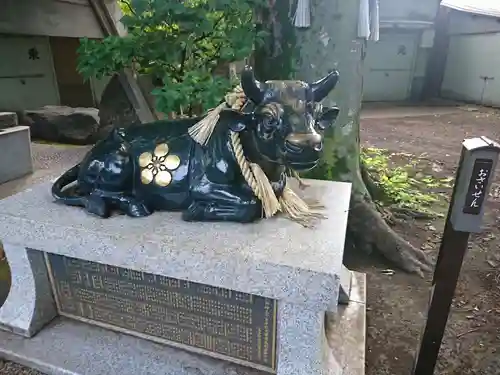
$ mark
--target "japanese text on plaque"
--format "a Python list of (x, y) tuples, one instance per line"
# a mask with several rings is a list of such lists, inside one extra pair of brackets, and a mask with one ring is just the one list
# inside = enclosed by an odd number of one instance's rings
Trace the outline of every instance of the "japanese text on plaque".
[(219, 354), (223, 356), (274, 370), (275, 366), (276, 334), (276, 301), (271, 299), (181, 280), (48, 253), (47, 255), (59, 309), (61, 314), (78, 319), (82, 318), (106, 324), (132, 333), (136, 332), (141, 334)]

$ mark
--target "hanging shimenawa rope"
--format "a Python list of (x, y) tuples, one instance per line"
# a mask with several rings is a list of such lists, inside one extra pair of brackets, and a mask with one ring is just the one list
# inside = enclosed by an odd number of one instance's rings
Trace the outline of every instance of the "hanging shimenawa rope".
[[(306, 227), (311, 226), (315, 220), (326, 217), (321, 213), (317, 211), (324, 208), (316, 202), (311, 202), (307, 203), (298, 196), (289, 186), (287, 178), (284, 190), (279, 200), (275, 194), (271, 184), (265, 173), (258, 164), (249, 162), (245, 156), (242, 144), (238, 133), (231, 131), (230, 135), (237, 162), (246, 181), (251, 188), (257, 198), (261, 200), (265, 218), (269, 218), (280, 212), (292, 220), (297, 222)], [(247, 100), (247, 99), (240, 85), (225, 96), (225, 102), (211, 110), (204, 118), (194, 125), (188, 130), (190, 136), (198, 143), (202, 145), (206, 145), (218, 122), (222, 110), (228, 108), (241, 111)], [(307, 186), (300, 178), (297, 172), (290, 169), (290, 174), (298, 180), (301, 188)]]

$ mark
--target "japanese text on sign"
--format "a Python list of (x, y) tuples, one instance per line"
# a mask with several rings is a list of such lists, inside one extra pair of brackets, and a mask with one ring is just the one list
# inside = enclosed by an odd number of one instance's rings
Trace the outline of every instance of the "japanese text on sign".
[(489, 159), (477, 159), (474, 165), (463, 209), (463, 212), (467, 214), (478, 215), (480, 214), (482, 206), (486, 197), (486, 192), (493, 165), (493, 160)]

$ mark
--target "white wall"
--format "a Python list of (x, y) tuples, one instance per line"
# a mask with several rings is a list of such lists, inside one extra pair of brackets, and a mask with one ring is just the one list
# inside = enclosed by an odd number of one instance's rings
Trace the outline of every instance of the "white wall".
[(476, 15), (469, 13), (452, 10), (451, 9), (448, 30), (448, 34), (452, 35), (459, 34), (469, 34), (493, 32), (500, 32), (500, 19), (498, 18)]
[[(27, 109), (34, 109), (46, 105), (59, 105), (59, 99), (52, 58), (48, 37), (14, 36), (0, 36), (0, 51), (8, 51), (7, 58), (0, 59), (0, 109), (9, 111)], [(31, 54), (34, 59), (30, 58), (30, 49), (36, 50), (36, 54)]]
[[(433, 44), (434, 35), (433, 30), (434, 21), (436, 17), (439, 7), (439, 0), (380, 0), (380, 21), (382, 30), (390, 30), (394, 34), (398, 33), (403, 37), (410, 29), (415, 37), (416, 43), (415, 49), (412, 53), (413, 58), (408, 63), (403, 71), (389, 73), (387, 72), (383, 73), (388, 80), (386, 84), (390, 83), (393, 87), (393, 81), (397, 81), (399, 86), (398, 95), (390, 95), (391, 100), (405, 100), (412, 96), (419, 96), (424, 80), (429, 52)], [(380, 86), (378, 93), (374, 91), (366, 93), (365, 100), (385, 100), (387, 95), (380, 80), (371, 77), (364, 81), (367, 85)], [(386, 56), (385, 64), (389, 71), (392, 62), (387, 59), (394, 59), (394, 57)], [(372, 51), (377, 49), (377, 46), (373, 46)], [(371, 73), (377, 75), (381, 76), (381, 73)], [(365, 69), (365, 75), (369, 73)], [(394, 44), (394, 48), (399, 47)], [(403, 90), (403, 86), (408, 88)], [(376, 53), (384, 53), (380, 51)], [(402, 92), (406, 92), (405, 96)]]
[(368, 41), (366, 57), (364, 64), (363, 101), (403, 101), (408, 99), (413, 78), (415, 65), (416, 54), (417, 55), (420, 33), (381, 32), (379, 42)]
[(468, 101), (487, 105), (500, 106), (500, 48), (492, 48), (492, 46), (500, 46), (500, 33), (455, 35), (450, 37), (450, 41), (444, 78), (441, 90), (441, 95), (446, 98)]
[[(56, 36), (100, 38), (104, 36), (87, 0), (1, 0), (0, 23), (0, 33), (12, 34), (10, 33), (22, 34)], [(115, 0), (106, 0), (109, 9), (117, 21), (121, 18), (121, 13)]]
[(453, 10), (450, 10), (448, 30), (450, 37), (445, 70), (441, 91), (442, 97), (488, 105), (500, 106), (500, 47), (500, 19)]
[(380, 17), (381, 21), (392, 20), (410, 20), (433, 21), (437, 13), (439, 5), (439, 0), (380, 0)]

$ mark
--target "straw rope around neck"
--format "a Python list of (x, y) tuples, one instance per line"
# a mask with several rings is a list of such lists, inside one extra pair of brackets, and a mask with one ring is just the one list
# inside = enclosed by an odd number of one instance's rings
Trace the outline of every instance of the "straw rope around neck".
[[(269, 218), (281, 212), (290, 219), (306, 227), (312, 226), (316, 220), (326, 217), (318, 211), (325, 208), (316, 202), (306, 202), (299, 197), (289, 186), (287, 176), (284, 189), (280, 198), (278, 199), (275, 194), (272, 186), (266, 174), (258, 164), (250, 162), (245, 156), (243, 147), (238, 133), (231, 131), (230, 138), (237, 162), (243, 176), (255, 195), (262, 203), (264, 217)], [(225, 101), (218, 106), (208, 112), (207, 116), (191, 127), (188, 131), (193, 140), (202, 145), (207, 144), (218, 122), (222, 110), (229, 108), (239, 111), (245, 106), (247, 99), (241, 87), (239, 86), (225, 96)], [(300, 188), (308, 187), (300, 178), (296, 171), (289, 169), (290, 175), (298, 180)]]

